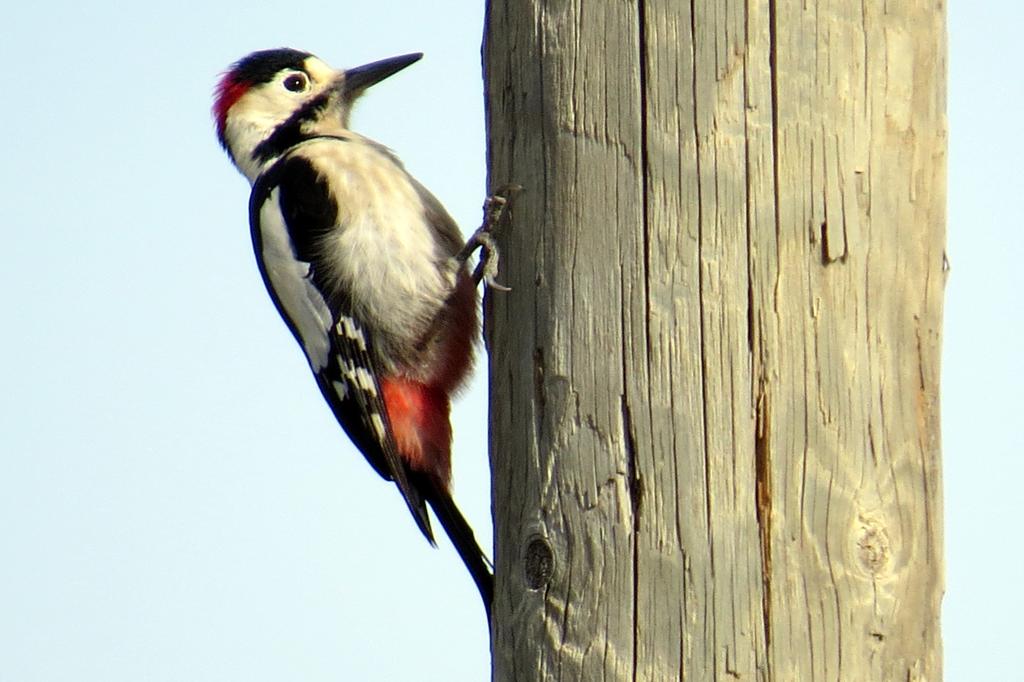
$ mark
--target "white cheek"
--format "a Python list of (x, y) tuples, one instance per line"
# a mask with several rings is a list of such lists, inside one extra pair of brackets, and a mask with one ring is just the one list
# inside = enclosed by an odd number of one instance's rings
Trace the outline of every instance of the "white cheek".
[(253, 151), (267, 134), (253, 121), (247, 120), (229, 119), (225, 127), (225, 140), (232, 153), (232, 157), (235, 164), (251, 183), (257, 178), (261, 169), (260, 165), (253, 161)]
[(232, 107), (227, 118), (224, 132), (225, 140), (232, 153), (235, 165), (253, 183), (266, 165), (253, 160), (254, 150), (271, 135), (273, 131), (309, 98), (309, 94), (290, 93), (276, 82), (244, 94)]

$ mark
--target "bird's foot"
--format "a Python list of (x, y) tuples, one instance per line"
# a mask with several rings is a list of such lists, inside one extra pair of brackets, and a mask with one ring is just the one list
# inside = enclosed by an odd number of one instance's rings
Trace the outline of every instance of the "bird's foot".
[(499, 251), (493, 235), (514, 194), (522, 189), (520, 185), (510, 184), (499, 188), (485, 200), (483, 207), (484, 216), (482, 224), (470, 237), (456, 258), (463, 264), (476, 250), (480, 249), (479, 261), (473, 273), (473, 280), (476, 285), (483, 281), (487, 287), (502, 291), (510, 291), (510, 289), (496, 281), (499, 263)]

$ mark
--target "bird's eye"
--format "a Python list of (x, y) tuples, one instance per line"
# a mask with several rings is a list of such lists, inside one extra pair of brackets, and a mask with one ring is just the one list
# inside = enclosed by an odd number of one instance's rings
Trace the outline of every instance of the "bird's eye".
[(293, 73), (285, 78), (283, 82), (284, 87), (288, 90), (296, 93), (305, 91), (308, 86), (308, 80), (305, 74), (301, 73)]

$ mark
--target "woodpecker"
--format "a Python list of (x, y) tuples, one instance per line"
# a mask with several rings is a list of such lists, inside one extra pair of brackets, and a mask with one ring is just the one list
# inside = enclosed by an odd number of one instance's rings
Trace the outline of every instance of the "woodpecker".
[[(408, 173), (390, 149), (349, 129), (349, 118), (354, 102), (370, 87), (421, 59), (421, 53), (409, 54), (337, 71), (310, 53), (284, 48), (255, 52), (232, 64), (217, 84), (213, 111), (218, 139), (236, 167), (250, 181), (249, 222), (258, 267), (273, 302), (303, 350), (319, 388), (343, 429), (377, 472), (396, 484), (421, 532), (435, 544), (426, 505), (433, 509), (478, 587), (489, 618), (494, 584), (489, 564), (450, 494), (450, 400), (471, 370), (474, 342), (479, 330), (477, 287), (482, 272), (471, 273), (466, 260), (477, 247), (496, 257), (487, 222), (467, 243), (439, 201)], [(488, 282), (495, 266), (485, 268)]]

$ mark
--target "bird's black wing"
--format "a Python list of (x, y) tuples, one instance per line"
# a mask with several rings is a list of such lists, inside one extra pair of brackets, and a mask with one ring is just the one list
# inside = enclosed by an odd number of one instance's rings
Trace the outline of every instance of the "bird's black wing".
[(319, 387), (348, 436), (382, 477), (395, 482), (422, 532), (433, 545), (434, 540), (423, 495), (411, 481), (409, 467), (399, 455), (381, 393), (370, 338), (351, 308), (350, 301), (317, 270), (315, 249), (324, 235), (337, 225), (337, 209), (326, 183), (309, 161), (298, 155), (286, 155), (261, 175), (253, 185), (249, 209), (253, 243), (261, 274), (277, 309), (308, 357)]

